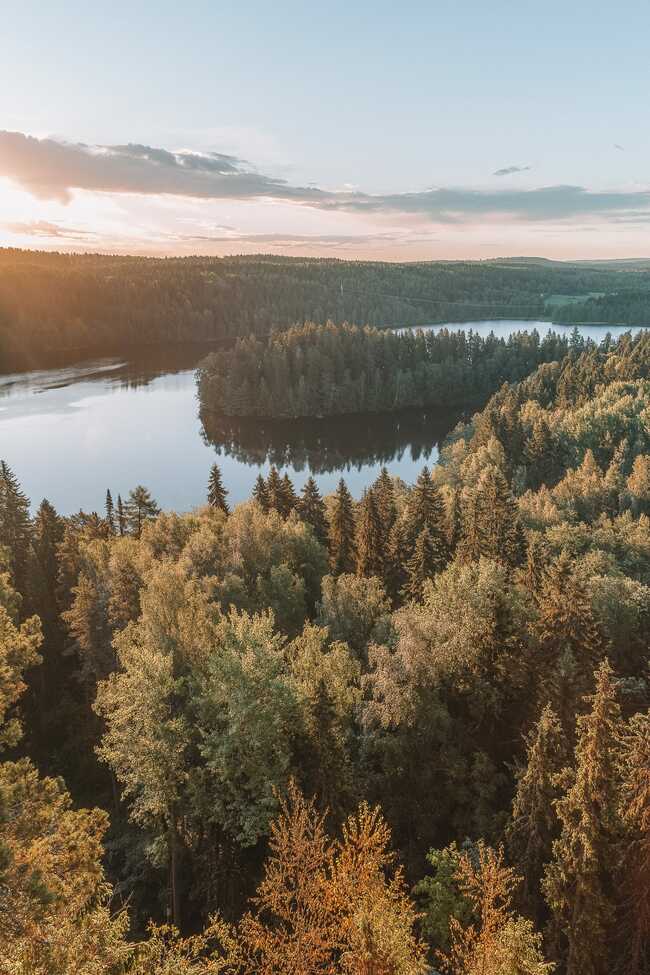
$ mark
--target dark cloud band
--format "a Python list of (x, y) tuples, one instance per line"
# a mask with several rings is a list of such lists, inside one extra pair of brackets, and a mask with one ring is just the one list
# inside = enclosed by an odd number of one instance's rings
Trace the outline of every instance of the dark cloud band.
[(650, 191), (610, 192), (590, 191), (581, 186), (563, 185), (534, 189), (487, 191), (468, 188), (441, 188), (418, 192), (375, 195), (358, 192), (332, 191), (292, 185), (286, 181), (258, 173), (238, 157), (214, 153), (173, 152), (138, 144), (111, 146), (91, 146), (30, 137), (21, 133), (0, 131), (0, 175), (10, 179), (38, 197), (68, 202), (74, 190), (153, 195), (169, 195), (205, 199), (249, 199), (264, 198), (306, 205), (324, 210), (363, 213), (374, 215), (397, 213), (425, 218), (436, 223), (465, 223), (481, 218), (507, 218), (529, 221), (542, 221), (601, 216), (621, 222), (629, 212), (638, 222), (640, 213), (650, 218)]

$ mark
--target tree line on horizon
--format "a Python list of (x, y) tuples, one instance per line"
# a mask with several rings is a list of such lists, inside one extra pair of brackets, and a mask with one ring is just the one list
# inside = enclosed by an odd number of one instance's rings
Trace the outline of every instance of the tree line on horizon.
[(311, 478), (299, 493), (280, 469), (258, 478), (250, 501), (232, 508), (218, 465), (209, 474), (205, 506), (189, 513), (160, 512), (151, 492), (138, 485), (120, 505), (107, 493), (105, 512), (62, 517), (44, 500), (33, 517), (13, 470), (0, 464), (0, 744), (0, 968), (32, 975), (211, 975), (215, 973), (424, 975), (430, 968), (453, 975), (611, 975), (644, 975), (650, 956), (650, 693), (647, 648), (650, 587), (650, 339), (642, 334), (545, 361), (520, 382), (503, 384), (480, 412), (447, 439), (438, 465), (409, 486), (384, 471), (362, 497), (353, 499), (344, 480), (325, 498)]
[[(65, 364), (88, 355), (124, 355), (133, 348), (171, 343), (229, 343), (239, 336), (261, 335), (308, 321), (366, 324), (374, 326), (407, 326), (498, 318), (570, 321), (606, 320), (616, 324), (650, 324), (650, 270), (530, 261), (384, 263), (265, 256), (214, 258), (154, 258), (36, 252), (0, 247), (0, 372)], [(557, 298), (596, 295), (607, 295), (596, 314), (589, 303), (558, 305)], [(546, 306), (547, 295), (554, 295), (554, 307)]]

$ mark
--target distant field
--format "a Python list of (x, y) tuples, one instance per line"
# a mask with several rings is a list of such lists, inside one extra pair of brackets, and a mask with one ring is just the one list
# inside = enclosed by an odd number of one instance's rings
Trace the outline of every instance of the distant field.
[(592, 292), (578, 295), (552, 294), (544, 297), (544, 303), (546, 308), (552, 308), (569, 305), (585, 303), (587, 300), (605, 297), (606, 292)]

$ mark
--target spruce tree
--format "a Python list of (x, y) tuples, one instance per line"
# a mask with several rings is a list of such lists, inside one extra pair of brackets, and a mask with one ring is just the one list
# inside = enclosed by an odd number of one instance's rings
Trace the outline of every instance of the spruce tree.
[(650, 970), (650, 711), (633, 715), (626, 728), (622, 740), (620, 767), (621, 783), (619, 801), (619, 808), (624, 830), (617, 872), (617, 885), (618, 901), (622, 905), (619, 953), (627, 975), (642, 975)]
[(604, 660), (597, 670), (595, 694), (590, 698), (591, 710), (578, 718), (577, 742), (575, 750), (575, 765), (571, 783), (564, 797), (555, 803), (561, 829), (559, 837), (553, 844), (553, 858), (546, 868), (543, 884), (543, 890), (554, 921), (566, 944), (566, 975), (609, 975), (612, 969), (612, 949), (617, 922), (612, 893), (617, 850), (621, 829), (617, 806), (617, 767), (621, 721), (614, 676), (608, 662)]
[(285, 501), (282, 480), (276, 467), (272, 466), (269, 473), (266, 484), (266, 488), (269, 508), (281, 514), (284, 509), (284, 505)]
[(105, 502), (106, 520), (110, 534), (115, 535), (115, 514), (114, 505), (110, 489), (107, 489)]
[(497, 467), (491, 466), (481, 474), (476, 488), (475, 511), (479, 549), (478, 555), (513, 566), (517, 565), (523, 560), (525, 541), (519, 517), (517, 504), (503, 475)]
[(0, 461), (0, 547), (5, 548), (8, 558), (8, 568), (11, 574), (14, 587), (23, 597), (23, 612), (28, 615), (29, 568), (32, 540), (32, 527), (29, 511), (29, 500), (21, 489), (18, 481), (10, 467), (4, 461)]
[(287, 518), (291, 511), (297, 507), (298, 503), (298, 499), (292, 481), (286, 472), (281, 481), (281, 514)]
[(397, 509), (393, 482), (386, 467), (382, 467), (381, 471), (374, 483), (372, 487), (377, 507), (382, 524), (385, 538), (388, 539), (397, 517)]
[(227, 492), (223, 486), (221, 474), (220, 470), (217, 464), (213, 464), (211, 468), (208, 485), (208, 504), (216, 510), (220, 510), (227, 514), (229, 513), (229, 508), (226, 500)]
[(51, 635), (52, 630), (58, 622), (59, 608), (57, 595), (58, 579), (58, 548), (63, 539), (64, 523), (50, 503), (45, 498), (40, 505), (34, 520), (33, 535), (33, 544), (35, 576), (34, 608), (44, 627), (47, 635)]
[(160, 510), (157, 504), (146, 487), (139, 485), (134, 489), (130, 491), (128, 500), (124, 508), (126, 527), (129, 533), (139, 538), (144, 524), (148, 520), (156, 517)]
[(310, 476), (303, 487), (301, 499), (298, 503), (298, 511), (301, 519), (311, 526), (317, 539), (324, 545), (327, 541), (327, 522), (324, 502), (314, 478)]
[(558, 776), (567, 758), (566, 739), (560, 721), (548, 704), (527, 739), (526, 765), (519, 771), (511, 818), (506, 829), (506, 839), (511, 861), (517, 865), (523, 877), (522, 900), (525, 911), (538, 925), (542, 922), (543, 907), (540, 886), (545, 864), (551, 860), (552, 845), (559, 832), (559, 825), (553, 804), (559, 795)]
[(571, 735), (574, 730), (564, 722), (579, 709), (580, 700), (589, 688), (592, 673), (604, 656), (606, 644), (594, 617), (590, 597), (576, 576), (572, 561), (567, 551), (563, 550), (547, 571), (538, 598), (538, 610), (533, 629), (538, 647), (536, 673), (543, 703), (549, 702), (564, 723), (565, 731)]
[(429, 529), (424, 527), (418, 536), (413, 553), (406, 565), (407, 579), (402, 592), (404, 597), (419, 602), (422, 598), (424, 582), (433, 578), (444, 565), (445, 561), (445, 556), (430, 534)]
[(356, 530), (356, 574), (364, 576), (382, 576), (386, 559), (386, 554), (382, 524), (372, 490), (365, 492), (358, 508)]
[(269, 507), (269, 497), (266, 482), (261, 474), (258, 474), (252, 493), (253, 497), (263, 511), (268, 513)]
[(352, 497), (343, 478), (341, 478), (334, 496), (329, 522), (328, 538), (331, 570), (334, 575), (353, 572), (355, 567), (354, 552), (355, 524), (354, 506)]
[(117, 526), (120, 536), (124, 536), (127, 531), (127, 524), (125, 508), (120, 494), (118, 492), (117, 507)]
[(384, 569), (384, 581), (387, 593), (394, 603), (398, 602), (407, 579), (407, 575), (405, 559), (406, 539), (403, 523), (398, 519), (393, 526), (389, 536), (387, 550), (387, 557)]
[(433, 483), (429, 469), (425, 465), (409, 495), (404, 518), (404, 528), (408, 551), (409, 555), (413, 553), (417, 539), (423, 529), (427, 528), (436, 547), (441, 552), (447, 553), (446, 522), (445, 506), (439, 490)]

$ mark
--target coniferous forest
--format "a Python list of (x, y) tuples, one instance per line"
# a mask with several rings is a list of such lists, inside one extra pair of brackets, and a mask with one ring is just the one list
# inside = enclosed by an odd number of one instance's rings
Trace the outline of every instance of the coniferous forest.
[[(261, 342), (249, 338), (226, 353), (227, 375), (214, 357), (198, 378), (225, 413), (299, 415), (439, 402), (455, 390), (488, 404), (448, 437), (437, 465), (407, 485), (383, 471), (363, 497), (353, 497), (344, 480), (325, 498), (311, 478), (300, 492), (276, 467), (258, 478), (249, 501), (233, 507), (219, 466), (206, 471), (205, 505), (187, 514), (163, 511), (143, 484), (121, 498), (107, 485), (105, 509), (62, 517), (46, 499), (30, 510), (16, 458), (5, 458), (0, 471), (0, 972), (36, 975), (316, 975), (414, 975), (431, 971), (456, 975), (644, 975), (650, 963), (650, 336), (644, 333), (602, 343), (517, 338), (509, 343), (463, 335), (388, 335), (371, 329), (306, 325)], [(54, 278), (68, 258), (52, 257)], [(185, 274), (184, 262), (168, 262), (172, 273)]]
[(73, 356), (122, 355), (133, 346), (200, 342), (229, 343), (239, 337), (260, 336), (304, 322), (366, 323), (375, 326), (401, 326), (501, 318), (634, 325), (650, 325), (650, 267), (647, 262), (555, 262), (536, 258), (465, 262), (390, 263), (264, 256), (211, 258), (202, 257), (157, 259), (140, 257), (36, 252), (0, 247), (0, 371), (55, 366)]

